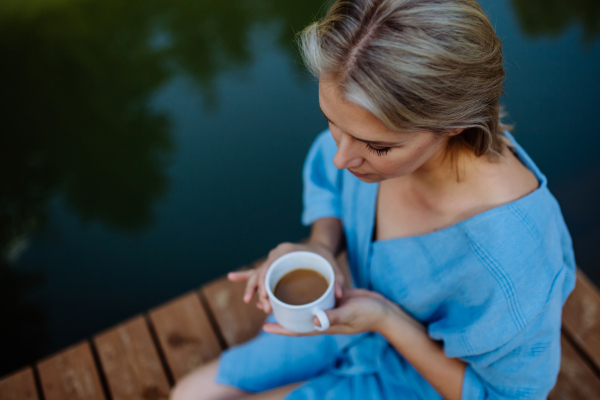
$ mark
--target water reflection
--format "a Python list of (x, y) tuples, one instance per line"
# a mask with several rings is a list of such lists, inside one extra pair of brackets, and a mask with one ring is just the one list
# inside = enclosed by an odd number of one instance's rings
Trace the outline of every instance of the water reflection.
[[(150, 98), (175, 76), (186, 75), (201, 88), (206, 105), (218, 108), (213, 79), (222, 72), (251, 62), (252, 54), (247, 47), (249, 31), (258, 24), (280, 23), (283, 27), (276, 40), (285, 51), (291, 51), (294, 34), (314, 18), (321, 6), (321, 0), (294, 2), (271, 0), (192, 1), (188, 0), (32, 0), (24, 1), (0, 0), (0, 105), (3, 117), (0, 139), (0, 314), (4, 315), (0, 338), (2, 344), (0, 374), (16, 367), (15, 360), (25, 363), (41, 356), (43, 308), (25, 300), (42, 281), (42, 275), (18, 271), (14, 266), (29, 241), (46, 223), (50, 201), (58, 196), (82, 223), (98, 221), (114, 230), (131, 233), (147, 232), (152, 225), (157, 202), (164, 198), (169, 187), (168, 167), (175, 152), (169, 117), (148, 105)], [(15, 346), (7, 345), (17, 336), (25, 339)], [(8, 348), (20, 349), (21, 353), (6, 354)]]
[(561, 33), (574, 24), (581, 25), (584, 32), (584, 37), (589, 40), (600, 33), (600, 1), (596, 0), (512, 0), (513, 9), (515, 10), (522, 28), (525, 33), (532, 35), (546, 34), (557, 35)]
[[(134, 231), (149, 225), (152, 219), (151, 204), (165, 191), (167, 182), (163, 168), (171, 149), (167, 120), (146, 110), (144, 101), (168, 76), (156, 52), (147, 50), (147, 29), (138, 29), (121, 13), (125, 7), (115, 0), (100, 7), (90, 2), (71, 1), (54, 4), (23, 2), (30, 6), (25, 10), (3, 14), (0, 31), (0, 45), (2, 57), (2, 101), (3, 121), (1, 158), (6, 168), (2, 168), (3, 180), (8, 183), (0, 189), (0, 203), (9, 205), (10, 230), (20, 233), (32, 225), (31, 221), (44, 222), (45, 203), (52, 195), (61, 194), (71, 208), (85, 221), (98, 219), (115, 228)], [(32, 4), (39, 4), (40, 9), (33, 8)]]
[(2, 109), (5, 117), (1, 136), (4, 144), (1, 150), (3, 184), (0, 200), (8, 211), (2, 230), (19, 234), (44, 220), (44, 204), (50, 196), (61, 193), (70, 207), (83, 221), (100, 220), (115, 228), (130, 231), (143, 229), (152, 223), (152, 204), (164, 194), (168, 183), (164, 171), (172, 150), (168, 120), (146, 107), (149, 96), (176, 73), (190, 74), (203, 89), (208, 103), (214, 102), (213, 77), (231, 66), (249, 61), (247, 33), (255, 23), (281, 20), (292, 29), (283, 29), (279, 41), (289, 48), (294, 32), (311, 19), (321, 2), (249, 1), (241, 0), (218, 2), (180, 0), (36, 1), (16, 2), (3, 0), (0, 22)]

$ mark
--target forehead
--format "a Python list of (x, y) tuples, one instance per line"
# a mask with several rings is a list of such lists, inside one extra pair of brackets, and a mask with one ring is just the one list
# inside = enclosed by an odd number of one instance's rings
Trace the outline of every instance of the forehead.
[(395, 131), (391, 130), (380, 120), (372, 113), (365, 108), (347, 99), (342, 92), (339, 84), (332, 80), (319, 79), (319, 104), (323, 113), (334, 125), (345, 133), (351, 135), (360, 140), (372, 142), (398, 142), (413, 136), (413, 133)]

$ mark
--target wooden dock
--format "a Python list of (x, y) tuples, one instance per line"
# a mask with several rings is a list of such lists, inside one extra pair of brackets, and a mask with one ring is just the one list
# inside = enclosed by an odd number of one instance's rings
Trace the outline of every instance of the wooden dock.
[[(136, 316), (116, 326), (41, 360), (35, 364), (0, 379), (0, 400), (166, 400), (171, 387), (189, 371), (218, 356), (224, 349), (246, 341), (258, 333), (266, 315), (252, 304), (248, 306), (241, 301), (245, 283), (233, 283), (221, 278), (153, 309), (143, 315)], [(548, 399), (554, 400), (600, 399), (600, 294), (598, 289), (578, 270), (577, 287), (563, 308), (562, 349), (561, 369), (556, 386)]]

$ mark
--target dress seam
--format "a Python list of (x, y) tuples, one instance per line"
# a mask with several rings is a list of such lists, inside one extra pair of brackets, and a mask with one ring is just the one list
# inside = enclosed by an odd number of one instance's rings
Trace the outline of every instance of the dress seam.
[(522, 222), (534, 237), (539, 247), (541, 243), (541, 238), (539, 233), (531, 223), (527, 217), (523, 212), (521, 208), (516, 205), (512, 204), (509, 207), (513, 214), (517, 216)]
[(508, 275), (494, 258), (486, 252), (480, 244), (474, 240), (468, 232), (466, 232), (469, 239), (469, 245), (483, 264), (485, 265), (502, 290), (507, 301), (512, 319), (519, 331), (523, 329), (527, 325), (526, 320), (521, 310), (512, 281)]

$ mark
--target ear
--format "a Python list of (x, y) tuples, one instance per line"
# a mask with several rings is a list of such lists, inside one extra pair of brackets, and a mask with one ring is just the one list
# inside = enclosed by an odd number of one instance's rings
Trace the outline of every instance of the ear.
[(449, 132), (448, 136), (451, 137), (451, 136), (455, 136), (461, 133), (466, 129), (462, 128), (459, 128), (461, 129), (457, 129), (453, 131)]

